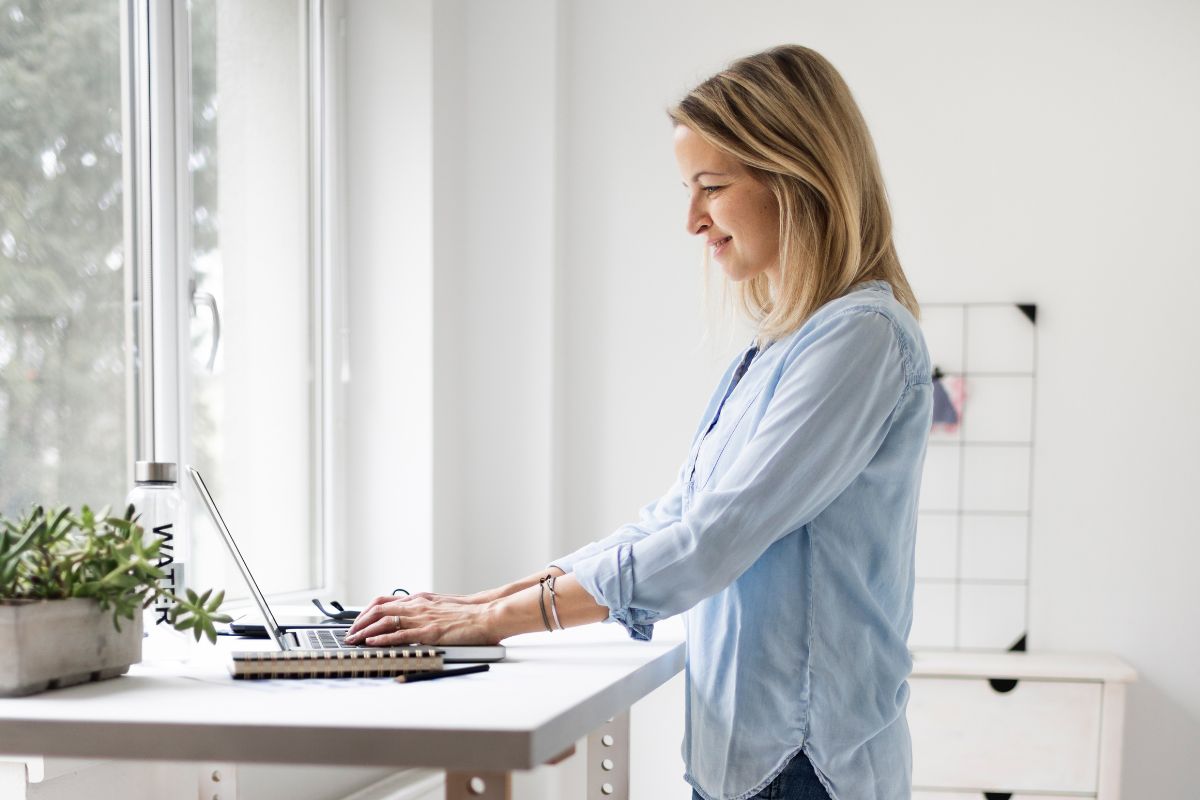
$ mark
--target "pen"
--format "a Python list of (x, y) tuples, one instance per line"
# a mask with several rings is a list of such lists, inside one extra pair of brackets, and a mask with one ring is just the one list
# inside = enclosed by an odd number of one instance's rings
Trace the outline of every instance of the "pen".
[(408, 683), (456, 676), (489, 671), (490, 664), (481, 664), (462, 668), (441, 670), (442, 671), (422, 672), (396, 676), (395, 681), (399, 683)]

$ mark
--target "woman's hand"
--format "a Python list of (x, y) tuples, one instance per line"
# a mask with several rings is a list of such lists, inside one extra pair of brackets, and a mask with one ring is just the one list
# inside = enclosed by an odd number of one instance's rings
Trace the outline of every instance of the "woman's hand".
[[(509, 636), (539, 629), (538, 597), (540, 580), (547, 574), (562, 576), (564, 572), (555, 566), (504, 586), (468, 595), (443, 595), (427, 592), (409, 596), (378, 596), (356, 618), (344, 640), (350, 645), (393, 646), (406, 644), (445, 645), (492, 645)], [(584, 604), (595, 607), (589, 596)]]
[(490, 602), (482, 597), (486, 592), (468, 596), (421, 593), (405, 597), (378, 597), (358, 616), (345, 637), (346, 644), (364, 644), (370, 646), (392, 646), (410, 644), (489, 645), (498, 643), (501, 637), (495, 628)]

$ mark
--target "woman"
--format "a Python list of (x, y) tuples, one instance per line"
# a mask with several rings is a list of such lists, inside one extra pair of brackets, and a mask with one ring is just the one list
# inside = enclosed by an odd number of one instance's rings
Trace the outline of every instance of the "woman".
[(689, 196), (687, 230), (705, 240), (758, 329), (754, 342), (730, 366), (713, 395), (676, 482), (662, 498), (643, 509), (639, 520), (555, 562), (555, 566), (504, 587), (466, 597), (379, 598), (355, 621), (349, 641), (371, 644), (496, 642), (509, 635), (612, 619), (646, 640), (655, 621), (687, 610), (687, 720), (683, 754), (694, 796), (706, 800), (758, 797), (887, 800), (910, 797), (910, 744), (905, 716), (911, 662), (906, 644), (912, 613), (914, 534), (919, 481), (932, 407), (930, 361), (915, 319), (917, 306), (892, 244), (890, 213), (870, 136), (847, 86), (825, 58), (801, 46), (783, 46), (738, 61), (692, 90), (671, 113), (676, 158)]

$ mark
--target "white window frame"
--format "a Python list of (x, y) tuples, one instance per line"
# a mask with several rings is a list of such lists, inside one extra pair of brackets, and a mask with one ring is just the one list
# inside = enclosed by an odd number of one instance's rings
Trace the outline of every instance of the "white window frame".
[[(133, 460), (176, 461), (186, 463), (192, 452), (189, 439), (190, 394), (191, 234), (191, 177), (186, 164), (191, 149), (190, 38), (187, 0), (122, 0), (122, 100), (123, 104), (127, 326), (127, 418), (130, 424), (128, 482), (132, 485)], [(335, 105), (341, 78), (340, 33), (332, 4), (321, 0), (297, 0), (306, 24), (308, 105), (311, 352), (315, 354), (311, 425), (313, 501), (312, 516), (319, 537), (321, 562), (316, 586), (275, 596), (280, 602), (305, 601), (314, 595), (342, 595), (341, 546), (335, 532), (344, 529), (344, 450), (341, 436), (347, 368), (347, 334), (340, 236), (340, 142)], [(193, 536), (193, 546), (219, 546), (216, 539)]]

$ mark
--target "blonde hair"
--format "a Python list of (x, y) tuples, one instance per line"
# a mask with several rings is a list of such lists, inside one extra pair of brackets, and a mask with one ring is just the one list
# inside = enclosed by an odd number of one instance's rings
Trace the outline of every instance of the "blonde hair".
[(894, 249), (890, 209), (871, 136), (849, 89), (836, 69), (816, 51), (797, 45), (782, 45), (737, 61), (697, 86), (667, 113), (676, 125), (688, 126), (710, 144), (744, 164), (774, 194), (780, 209), (780, 283), (773, 298), (765, 272), (735, 286), (740, 307), (757, 326), (760, 341), (774, 341), (798, 329), (819, 307), (840, 296), (862, 280), (888, 281), (897, 299), (916, 317), (919, 307)]

